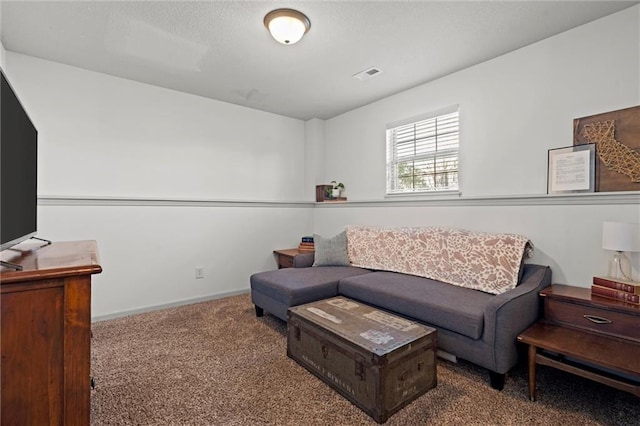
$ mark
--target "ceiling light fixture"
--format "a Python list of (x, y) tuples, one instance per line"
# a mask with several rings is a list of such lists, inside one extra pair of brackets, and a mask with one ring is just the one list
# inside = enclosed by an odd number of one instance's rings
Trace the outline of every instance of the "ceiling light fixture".
[(305, 33), (309, 31), (311, 24), (309, 19), (302, 13), (296, 10), (290, 9), (277, 9), (268, 13), (264, 19), (264, 25), (267, 27), (274, 39), (283, 44), (293, 44), (299, 41)]

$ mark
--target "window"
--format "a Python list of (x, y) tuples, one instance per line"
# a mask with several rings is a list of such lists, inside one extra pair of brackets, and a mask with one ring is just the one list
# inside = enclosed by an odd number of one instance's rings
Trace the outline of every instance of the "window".
[(459, 114), (458, 107), (454, 106), (419, 118), (391, 124), (387, 126), (387, 194), (446, 191), (458, 190), (459, 164), (458, 160), (459, 144)]

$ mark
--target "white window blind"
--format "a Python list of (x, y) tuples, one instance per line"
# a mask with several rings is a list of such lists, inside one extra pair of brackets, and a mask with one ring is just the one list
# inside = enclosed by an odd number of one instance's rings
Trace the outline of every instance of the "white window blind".
[(459, 112), (457, 106), (418, 119), (414, 119), (407, 122), (392, 124), (387, 127), (387, 194), (458, 190), (459, 164), (458, 160), (459, 144)]

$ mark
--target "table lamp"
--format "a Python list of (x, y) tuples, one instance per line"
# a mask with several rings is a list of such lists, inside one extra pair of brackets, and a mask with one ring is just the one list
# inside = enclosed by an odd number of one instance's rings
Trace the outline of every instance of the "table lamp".
[(609, 277), (619, 279), (631, 281), (632, 279), (631, 264), (629, 259), (623, 252), (635, 252), (640, 251), (640, 224), (634, 223), (610, 222), (603, 222), (603, 249), (616, 251), (609, 263)]

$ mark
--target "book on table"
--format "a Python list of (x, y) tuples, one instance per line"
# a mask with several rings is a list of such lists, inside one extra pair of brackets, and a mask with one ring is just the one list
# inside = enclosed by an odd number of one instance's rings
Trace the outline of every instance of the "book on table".
[(595, 284), (591, 286), (591, 291), (592, 295), (612, 299), (623, 301), (628, 303), (639, 304), (640, 306), (640, 295), (634, 294), (620, 290), (617, 290), (612, 288), (600, 286)]
[(603, 277), (593, 276), (593, 284), (601, 287), (605, 287), (635, 295), (640, 295), (640, 282), (634, 281), (621, 280), (609, 277)]
[(300, 243), (298, 247), (299, 252), (307, 253), (314, 252), (315, 250), (315, 246), (314, 241), (312, 236), (303, 236)]

